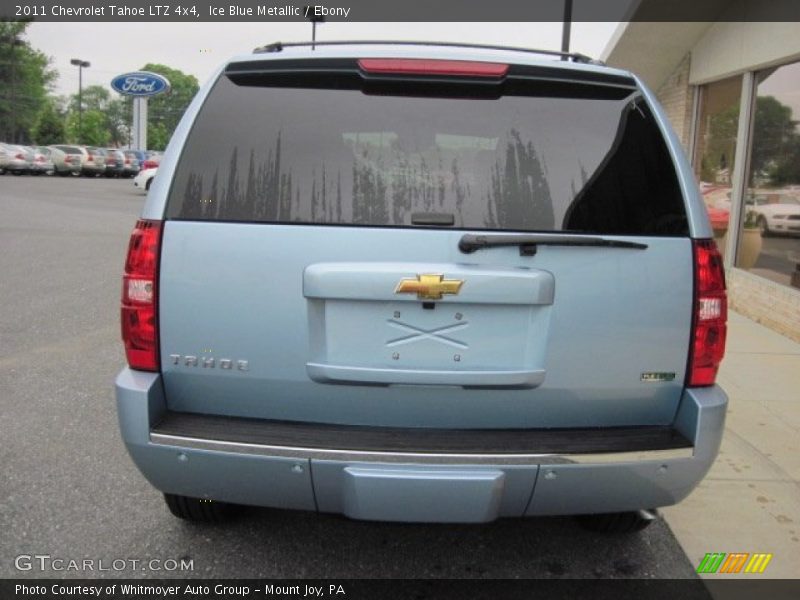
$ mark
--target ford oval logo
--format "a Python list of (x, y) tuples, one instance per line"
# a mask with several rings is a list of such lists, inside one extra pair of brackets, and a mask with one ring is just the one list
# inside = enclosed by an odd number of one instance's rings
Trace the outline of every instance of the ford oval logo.
[(151, 96), (166, 92), (170, 90), (170, 84), (168, 80), (159, 74), (147, 72), (133, 72), (119, 75), (110, 82), (113, 89), (123, 95), (138, 96)]

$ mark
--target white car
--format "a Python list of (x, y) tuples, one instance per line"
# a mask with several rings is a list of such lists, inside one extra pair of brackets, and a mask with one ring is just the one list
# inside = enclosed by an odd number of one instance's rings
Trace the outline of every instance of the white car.
[(134, 178), (133, 183), (135, 187), (145, 193), (149, 190), (154, 177), (158, 169), (155, 168), (141, 170), (138, 175)]
[(757, 222), (763, 236), (779, 233), (789, 233), (800, 234), (800, 200), (797, 196), (781, 195), (776, 202), (769, 197), (758, 196), (750, 208), (757, 216)]

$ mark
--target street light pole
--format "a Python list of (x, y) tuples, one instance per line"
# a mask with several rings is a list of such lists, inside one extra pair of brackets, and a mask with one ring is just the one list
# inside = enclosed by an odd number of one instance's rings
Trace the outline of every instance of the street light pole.
[[(562, 31), (562, 41), (561, 52), (565, 53), (569, 53), (572, 15), (572, 0), (564, 0), (564, 13)], [(567, 60), (567, 56), (562, 56), (562, 60)]]
[(90, 62), (79, 59), (71, 59), (70, 63), (74, 66), (78, 66), (79, 70), (79, 109), (78, 143), (81, 143), (82, 139), (82, 69), (90, 67)]
[(11, 121), (10, 137), (11, 143), (17, 143), (17, 130), (16, 113), (17, 109), (16, 102), (16, 67), (17, 57), (15, 49), (25, 45), (24, 41), (13, 34), (8, 40), (10, 51), (11, 89), (11, 100), (10, 123)]
[(306, 6), (304, 8), (307, 20), (309, 20), (312, 24), (312, 50), (316, 49), (315, 48), (316, 38), (316, 29), (317, 23), (321, 23), (325, 21), (325, 17), (320, 15), (321, 16), (315, 16), (315, 6)]

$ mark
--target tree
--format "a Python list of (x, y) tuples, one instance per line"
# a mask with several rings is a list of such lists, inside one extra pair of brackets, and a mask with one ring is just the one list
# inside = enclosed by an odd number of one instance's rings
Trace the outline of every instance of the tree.
[(66, 138), (65, 121), (65, 115), (60, 111), (55, 99), (51, 97), (46, 100), (37, 118), (37, 120), (31, 132), (31, 136), (34, 142), (39, 145), (48, 145), (64, 142)]
[[(104, 111), (110, 101), (110, 91), (101, 85), (90, 85), (82, 89), (80, 96), (80, 102), (84, 111), (91, 110)], [(72, 111), (79, 111), (79, 94), (76, 93), (71, 96), (69, 110)]]
[(171, 92), (150, 97), (148, 103), (148, 145), (151, 149), (160, 150), (164, 149), (184, 112), (199, 89), (199, 84), (196, 77), (160, 64), (148, 63), (141, 70), (159, 74), (168, 79), (171, 85)]
[(68, 115), (66, 129), (68, 140), (74, 143), (78, 143), (93, 146), (109, 146), (111, 139), (110, 131), (107, 126), (107, 119), (105, 113), (95, 109), (88, 110), (84, 109), (79, 130), (79, 117), (77, 111), (73, 111)]
[[(74, 94), (70, 97), (69, 106), (69, 130), (72, 141), (89, 144), (88, 139), (103, 139), (107, 140), (103, 145), (122, 146), (129, 144), (131, 118), (130, 99), (126, 97), (120, 97), (112, 98), (111, 91), (100, 85), (91, 85), (82, 90), (80, 104), (83, 108), (83, 119), (90, 113), (94, 114), (90, 125), (83, 124), (84, 135), (79, 136), (77, 127), (79, 110), (79, 94)], [(105, 129), (105, 133), (98, 132), (95, 128)], [(102, 115), (99, 119), (96, 114)]]
[(797, 131), (798, 121), (792, 120), (792, 107), (783, 104), (772, 96), (758, 96), (756, 103), (756, 110), (753, 129), (753, 143), (751, 156), (750, 183), (751, 187), (756, 178), (766, 176), (774, 185), (782, 185), (790, 181), (792, 172), (797, 173), (800, 159), (800, 136)]
[(0, 139), (13, 142), (26, 142), (30, 140), (30, 131), (36, 122), (56, 74), (49, 66), (49, 58), (42, 53), (33, 49), (22, 38), (29, 23), (0, 21)]
[(706, 181), (717, 181), (720, 172), (727, 170), (729, 178), (732, 172), (737, 137), (739, 110), (738, 104), (731, 104), (725, 109), (710, 116), (708, 128), (708, 138), (701, 163), (701, 180)]
[[(797, 181), (795, 176), (800, 168), (800, 135), (797, 131), (798, 121), (792, 119), (792, 107), (783, 104), (773, 96), (758, 96), (756, 99), (748, 187), (756, 187), (756, 180), (767, 180), (774, 186)], [(715, 181), (718, 171), (722, 169), (732, 169), (737, 136), (739, 115), (739, 105), (733, 105), (710, 117), (709, 138), (701, 163), (701, 178), (705, 181)]]
[(158, 122), (153, 122), (149, 119), (148, 126), (148, 148), (156, 150), (163, 150), (168, 143), (172, 133), (172, 130), (168, 130), (164, 123)]
[(770, 183), (777, 187), (795, 184), (800, 184), (800, 136), (796, 135), (783, 146), (781, 153), (777, 155), (773, 163), (768, 169), (768, 175)]
[(105, 110), (107, 124), (112, 145), (117, 146), (129, 145), (131, 139), (132, 113), (132, 98), (127, 96), (122, 97), (110, 100)]

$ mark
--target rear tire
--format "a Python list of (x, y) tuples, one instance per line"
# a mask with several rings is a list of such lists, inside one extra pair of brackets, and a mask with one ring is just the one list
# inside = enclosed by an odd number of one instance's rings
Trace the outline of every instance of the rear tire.
[(760, 230), (762, 237), (768, 237), (772, 235), (765, 217), (759, 216), (757, 223), (758, 227)]
[(578, 520), (582, 527), (590, 531), (611, 534), (621, 534), (638, 532), (646, 528), (658, 518), (658, 514), (655, 509), (615, 513), (582, 515), (578, 516)]
[(164, 493), (164, 498), (168, 508), (173, 515), (182, 519), (195, 522), (210, 523), (217, 523), (228, 519), (237, 513), (240, 507), (236, 505), (211, 500), (201, 499)]

